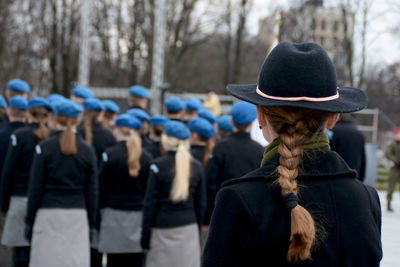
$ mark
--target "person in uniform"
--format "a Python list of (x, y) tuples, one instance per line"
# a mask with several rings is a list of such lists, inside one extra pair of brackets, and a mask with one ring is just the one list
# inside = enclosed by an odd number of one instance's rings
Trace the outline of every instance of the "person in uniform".
[(210, 122), (213, 126), (214, 128), (217, 118), (211, 111), (205, 108), (200, 108), (198, 111), (198, 117), (205, 119)]
[(168, 118), (162, 115), (158, 115), (156, 116), (152, 116), (150, 119), (150, 126), (149, 137), (152, 142), (151, 146), (146, 149), (152, 154), (153, 158), (157, 158), (163, 155), (164, 151), (161, 142), (161, 137), (163, 132), (163, 128), (165, 124), (169, 121)]
[(143, 211), (142, 248), (148, 250), (145, 267), (191, 267), (200, 266), (200, 255), (199, 228), (202, 224), (206, 198), (204, 184), (203, 168), (197, 160), (192, 159), (187, 148), (190, 132), (182, 122), (170, 121), (164, 125), (164, 133), (161, 141), (167, 152), (164, 156), (154, 160), (150, 168), (150, 173), (145, 196)]
[(366, 159), (365, 146), (365, 139), (363, 133), (358, 130), (356, 125), (353, 122), (348, 114), (341, 114), (340, 119), (336, 124), (332, 130), (333, 134), (330, 142), (331, 150), (337, 152), (346, 162), (351, 168), (356, 170), (359, 174), (358, 179), (364, 182), (365, 178)]
[(219, 141), (215, 146), (205, 169), (206, 185), (208, 202), (203, 231), (207, 231), (207, 226), (211, 217), (211, 214), (214, 208), (215, 197), (222, 184), (227, 180), (240, 177), (250, 171), (259, 167), (263, 153), (263, 147), (251, 139), (249, 132), (252, 123), (256, 118), (257, 114), (255, 105), (242, 101), (238, 101), (232, 105), (231, 111), (233, 124), (235, 129), (234, 133), (224, 139)]
[(258, 85), (228, 85), (228, 91), (238, 98), (257, 105), (257, 115), (264, 137), (269, 142), (260, 167), (240, 178), (226, 182), (218, 194), (203, 258), (203, 266), (322, 266), (378, 266), (382, 257), (381, 232), (381, 214), (378, 194), (375, 189), (362, 183), (356, 179), (357, 173), (348, 167), (344, 160), (334, 152), (330, 151), (328, 138), (324, 132), (325, 128), (332, 129), (337, 119), (337, 113), (347, 113), (360, 110), (367, 105), (367, 97), (363, 91), (355, 88), (337, 87), (337, 80), (334, 66), (325, 50), (316, 43), (294, 43), (282, 42), (273, 49), (264, 62), (259, 75)]
[(132, 108), (134, 109), (129, 109), (126, 113), (140, 120), (142, 126), (140, 132), (142, 143), (142, 147), (149, 152), (152, 147), (153, 143), (149, 137), (149, 131), (150, 125), (149, 120), (150, 122), (150, 117), (144, 110), (136, 108)]
[(88, 88), (83, 86), (77, 86), (72, 89), (72, 91), (71, 100), (78, 104), (82, 106), (82, 104), (83, 100), (91, 98), (95, 97), (94, 96), (93, 92)]
[(27, 205), (27, 195), (29, 179), (29, 174), (31, 167), (36, 144), (49, 136), (49, 130), (46, 125), (49, 114), (52, 108), (46, 100), (39, 97), (29, 99), (28, 106), (28, 125), (17, 129), (11, 136), (10, 142), (1, 177), (0, 184), (0, 191), (1, 211), (7, 213), (1, 243), (6, 246), (14, 247), (14, 266), (29, 266), (29, 245), (24, 236), (26, 211)]
[(202, 102), (198, 99), (194, 98), (190, 98), (185, 101), (185, 115), (184, 119), (186, 122), (194, 118), (197, 118), (198, 116), (198, 110), (203, 107)]
[(17, 129), (25, 126), (26, 116), (26, 112), (28, 105), (28, 101), (24, 98), (18, 95), (10, 98), (9, 104), (9, 123), (0, 130), (0, 169), (2, 173), (4, 161), (7, 153), (7, 150), (9, 146), (9, 142), (11, 134)]
[(96, 156), (94, 150), (76, 133), (77, 118), (83, 109), (71, 100), (66, 100), (57, 106), (57, 122), (59, 131), (36, 146), (30, 177), (28, 192), (28, 202), (25, 232), (27, 239), (31, 241), (30, 267), (77, 266), (75, 267), (90, 266), (90, 254), (89, 229), (95, 228), (98, 209), (98, 185)]
[(393, 162), (393, 166), (390, 168), (389, 175), (389, 181), (387, 195), (386, 194), (387, 200), (387, 210), (389, 211), (393, 211), (391, 204), (393, 193), (395, 191), (396, 185), (400, 180), (400, 132), (395, 132), (394, 142), (388, 146), (385, 152), (385, 156), (389, 161)]
[(66, 99), (64, 96), (57, 94), (52, 94), (48, 96), (47, 96), (46, 100), (52, 107), (52, 112), (48, 121), (48, 125), (50, 129), (55, 129), (57, 124), (56, 117), (57, 119), (56, 112), (58, 103), (59, 105), (63, 100), (67, 100)]
[(147, 110), (148, 102), (150, 95), (149, 91), (144, 87), (139, 85), (134, 85), (129, 88), (129, 92), (128, 103), (130, 108), (138, 108), (143, 110)]
[(169, 98), (165, 100), (164, 107), (164, 112), (166, 117), (171, 120), (179, 121), (183, 121), (185, 114), (185, 102), (183, 102), (180, 98), (176, 97), (169, 97)]
[(8, 118), (6, 114), (6, 111), (8, 107), (7, 103), (2, 95), (0, 95), (0, 129), (4, 127), (2, 126), (8, 124)]
[(143, 199), (144, 197), (152, 156), (144, 150), (142, 150), (139, 130), (141, 129), (141, 124), (139, 120), (127, 114), (123, 114), (116, 117), (114, 133), (119, 143), (105, 150), (102, 156), (103, 160), (100, 171), (100, 199), (101, 217), (98, 248), (100, 252), (107, 253), (107, 267), (117, 267), (124, 266), (141, 267), (143, 262), (143, 251), (140, 244)]
[(193, 157), (203, 164), (203, 166), (206, 166), (211, 154), (215, 144), (214, 135), (215, 137), (216, 132), (212, 125), (206, 120), (202, 118), (193, 118), (188, 122), (188, 126), (191, 131), (190, 146), (190, 151)]
[(217, 135), (217, 140), (220, 140), (225, 138), (229, 136), (234, 130), (234, 128), (232, 124), (232, 116), (228, 115), (224, 115), (217, 118), (217, 132), (216, 137)]
[[(15, 96), (20, 96), (25, 99), (28, 99), (28, 95), (30, 91), (30, 86), (24, 81), (20, 79), (12, 79), (14, 80), (10, 80), (7, 84), (7, 87), (5, 93), (6, 98), (10, 103), (11, 98)], [(2, 116), (2, 123), (5, 127), (9, 122), (9, 111), (7, 108), (6, 111)]]
[(114, 101), (110, 100), (103, 100), (102, 102), (104, 106), (104, 112), (101, 123), (104, 128), (111, 130), (113, 130), (114, 124), (115, 119), (119, 112), (120, 112), (120, 108), (119, 107)]

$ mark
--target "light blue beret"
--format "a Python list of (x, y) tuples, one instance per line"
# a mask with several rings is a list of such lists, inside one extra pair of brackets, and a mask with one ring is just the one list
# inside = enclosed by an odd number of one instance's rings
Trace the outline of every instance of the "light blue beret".
[(67, 99), (65, 97), (59, 94), (52, 94), (48, 96), (47, 97), (47, 101), (51, 104), (53, 104), (53, 102)]
[(119, 107), (114, 101), (110, 100), (103, 100), (102, 102), (105, 108), (105, 111), (114, 113), (118, 113), (120, 112), (120, 108)]
[(165, 103), (165, 107), (168, 112), (178, 112), (184, 109), (185, 109), (185, 104), (180, 98), (176, 97), (169, 97), (171, 98), (166, 99)]
[(216, 121), (216, 117), (212, 112), (207, 109), (203, 108), (202, 108), (198, 110), (198, 116), (207, 120), (211, 123), (215, 123)]
[(145, 121), (149, 121), (150, 120), (150, 116), (144, 111), (142, 109), (136, 108), (132, 108), (134, 109), (130, 109), (126, 112), (130, 115), (135, 117), (141, 121), (141, 122)]
[(120, 114), (122, 115), (118, 115), (115, 120), (115, 125), (118, 127), (125, 127), (132, 128), (138, 130), (140, 130), (142, 126), (140, 120), (128, 114)]
[(210, 122), (205, 119), (201, 118), (193, 118), (188, 122), (188, 126), (191, 131), (196, 133), (200, 136), (204, 138), (210, 138), (216, 134), (216, 132), (214, 128), (211, 124)]
[(67, 99), (60, 101), (56, 106), (56, 114), (58, 115), (62, 115), (70, 117), (77, 118), (79, 115), (83, 110), (83, 108), (74, 102), (68, 99)]
[(3, 96), (1, 94), (0, 96), (0, 108), (2, 108), (6, 109), (8, 107), (6, 102)]
[(29, 93), (30, 91), (30, 86), (24, 81), (20, 79), (12, 79), (14, 80), (10, 80), (7, 85), (7, 89), (18, 92), (25, 93)]
[(150, 119), (150, 124), (154, 126), (164, 126), (166, 122), (170, 121), (169, 120), (168, 118), (162, 115), (158, 115), (156, 116), (152, 116)]
[(26, 99), (19, 95), (18, 95), (11, 97), (9, 103), (10, 107), (21, 110), (26, 110), (28, 106), (28, 101)]
[(86, 87), (80, 86), (76, 86), (72, 91), (73, 96), (80, 98), (86, 99), (89, 98), (93, 98), (94, 96), (93, 92), (88, 88)]
[(31, 98), (28, 102), (28, 109), (35, 107), (42, 107), (48, 109), (50, 111), (54, 110), (53, 109), (53, 108), (47, 100), (41, 97), (33, 97), (35, 98)]
[(228, 115), (224, 115), (217, 118), (217, 123), (218, 127), (221, 131), (232, 132), (233, 132), (234, 128), (231, 121), (232, 119), (232, 117)]
[(174, 121), (170, 120), (164, 126), (164, 133), (170, 136), (183, 140), (189, 139), (191, 135), (189, 129), (183, 123), (178, 121)]
[(251, 123), (256, 119), (257, 115), (257, 113), (255, 105), (242, 101), (237, 101), (232, 105), (231, 112), (233, 120), (234, 123), (238, 125), (246, 125)]
[(145, 87), (138, 85), (134, 85), (129, 88), (129, 91), (130, 95), (142, 98), (144, 98), (148, 99), (150, 96), (149, 92)]
[(104, 110), (104, 106), (102, 102), (99, 100), (95, 98), (87, 98), (82, 101), (82, 105), (83, 104), (85, 110), (92, 111), (102, 111)]
[(190, 98), (185, 101), (186, 106), (186, 110), (191, 111), (197, 110), (203, 107), (202, 102), (198, 99), (194, 98)]

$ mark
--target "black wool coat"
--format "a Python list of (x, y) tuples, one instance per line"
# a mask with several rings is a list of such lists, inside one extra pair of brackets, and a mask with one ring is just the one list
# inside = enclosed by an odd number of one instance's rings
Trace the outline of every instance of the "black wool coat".
[[(325, 235), (319, 234), (319, 241), (312, 251), (312, 260), (294, 266), (364, 266), (378, 266), (382, 256), (381, 233), (381, 212), (379, 198), (375, 189), (364, 184), (356, 179), (356, 172), (348, 167), (346, 163), (333, 151), (316, 151), (303, 161), (301, 175), (298, 179), (299, 183), (299, 203), (311, 213), (319, 229), (324, 229)], [(290, 227), (290, 211), (285, 208), (279, 188), (274, 182), (276, 178), (275, 170), (279, 163), (279, 159), (277, 155), (267, 162), (263, 167), (256, 170), (239, 179), (232, 180), (224, 184), (217, 197), (216, 207), (212, 216), (209, 235), (203, 257), (203, 267), (228, 266), (291, 266), (286, 260), (289, 245)]]
[(227, 137), (216, 144), (205, 168), (205, 172), (207, 193), (207, 207), (204, 224), (208, 226), (212, 211), (214, 209), (215, 197), (223, 182), (224, 182), (230, 179), (240, 177), (253, 170), (259, 167), (263, 156), (264, 148), (259, 144), (251, 139), (249, 133), (241, 132), (236, 132)]
[(2, 170), (10, 142), (10, 137), (13, 132), (19, 128), (20, 128), (26, 125), (24, 122), (10, 122), (0, 129), (0, 170)]
[(331, 150), (336, 151), (346, 162), (351, 168), (356, 170), (359, 174), (358, 179), (362, 181), (365, 179), (366, 158), (365, 151), (365, 140), (364, 136), (361, 132), (357, 130), (356, 125), (352, 121), (348, 120), (340, 120), (335, 126), (332, 130), (334, 134), (330, 142)]

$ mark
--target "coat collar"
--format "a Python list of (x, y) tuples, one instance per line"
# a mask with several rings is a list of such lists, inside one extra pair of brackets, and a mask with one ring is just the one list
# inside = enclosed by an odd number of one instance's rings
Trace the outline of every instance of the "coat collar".
[[(299, 177), (301, 179), (314, 178), (343, 177), (356, 178), (358, 174), (355, 170), (351, 169), (341, 157), (335, 151), (317, 150), (310, 150), (301, 165), (302, 172), (301, 170)], [(278, 178), (276, 168), (279, 164), (279, 155), (272, 158), (263, 166), (251, 172), (240, 178), (229, 180), (222, 185), (226, 186), (237, 183), (251, 181), (273, 181)]]

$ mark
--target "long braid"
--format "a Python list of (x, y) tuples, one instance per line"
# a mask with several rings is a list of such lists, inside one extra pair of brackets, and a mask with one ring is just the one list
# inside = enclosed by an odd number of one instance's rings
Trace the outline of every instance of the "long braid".
[[(269, 108), (262, 110), (267, 116), (270, 123), (282, 140), (278, 148), (280, 156), (280, 164), (277, 168), (279, 175), (278, 182), (281, 188), (281, 193), (284, 199), (287, 197), (293, 197), (297, 200), (298, 190), (297, 178), (299, 174), (299, 166), (302, 161), (304, 151), (301, 145), (306, 138), (321, 131), (328, 117), (328, 114), (315, 111), (296, 109)], [(299, 262), (311, 258), (311, 249), (315, 242), (316, 236), (315, 223), (310, 213), (296, 202), (294, 206), (290, 207), (291, 217), (291, 225), (290, 244), (287, 256), (288, 262), (293, 263)]]

